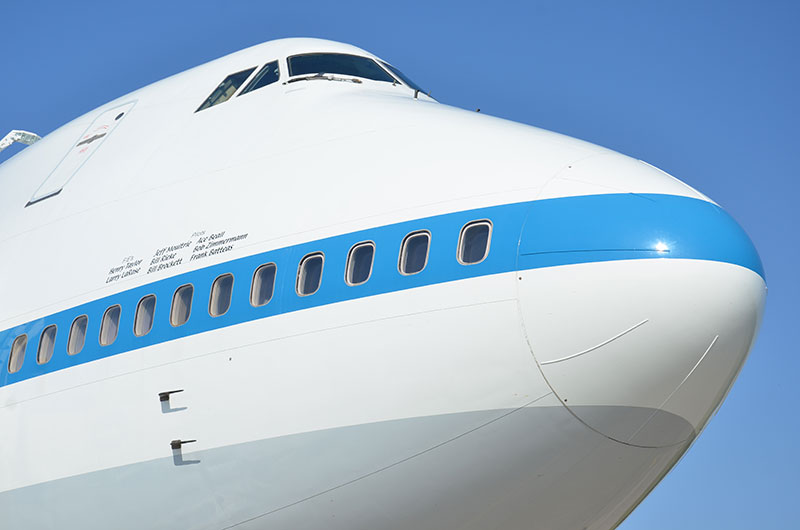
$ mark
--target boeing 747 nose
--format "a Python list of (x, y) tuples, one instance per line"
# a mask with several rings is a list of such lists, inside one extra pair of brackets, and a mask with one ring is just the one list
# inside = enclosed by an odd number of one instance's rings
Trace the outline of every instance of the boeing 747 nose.
[(727, 392), (750, 349), (764, 308), (765, 284), (761, 261), (746, 234), (724, 210), (687, 185), (644, 163), (572, 138), (437, 103), (392, 65), (356, 47), (314, 39), (287, 39), (255, 46), (135, 91), (85, 114), (36, 142), (0, 167), (0, 233), (6, 255), (0, 333), (0, 423), (8, 434), (0, 446), (0, 511), (4, 527), (34, 529), (268, 529), (608, 530), (617, 526), (685, 452)]

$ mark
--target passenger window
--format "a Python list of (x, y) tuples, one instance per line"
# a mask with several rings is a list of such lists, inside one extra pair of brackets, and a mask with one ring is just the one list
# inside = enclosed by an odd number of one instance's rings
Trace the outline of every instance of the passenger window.
[(234, 278), (232, 274), (228, 273), (220, 276), (213, 281), (209, 302), (209, 312), (212, 317), (221, 316), (227, 312), (231, 304), (232, 290)]
[(409, 234), (404, 240), (401, 249), (399, 265), (399, 269), (402, 274), (409, 275), (421, 272), (425, 267), (427, 263), (430, 238), (430, 233), (426, 231), (420, 231)]
[(74, 320), (71, 326), (68, 340), (67, 353), (70, 355), (78, 354), (84, 347), (88, 321), (88, 315), (81, 315)]
[(187, 284), (180, 287), (176, 290), (173, 296), (170, 314), (170, 321), (171, 325), (176, 327), (185, 324), (188, 320), (190, 315), (193, 295), (193, 287), (191, 284)]
[(349, 253), (346, 269), (346, 282), (352, 286), (365, 283), (369, 278), (371, 274), (373, 263), (375, 247), (374, 243), (370, 242), (365, 242), (354, 245)]
[(274, 62), (267, 63), (254, 77), (245, 87), (239, 95), (239, 96), (276, 82), (279, 80), (279, 72), (278, 61), (272, 61)]
[(154, 320), (154, 314), (156, 302), (156, 296), (151, 294), (144, 297), (138, 302), (135, 315), (134, 328), (134, 334), (137, 336), (143, 336), (149, 333), (152, 328)]
[(52, 357), (54, 351), (54, 347), (57, 329), (56, 325), (50, 325), (44, 329), (40, 337), (37, 354), (37, 364), (44, 364), (49, 362)]
[(346, 54), (334, 53), (311, 53), (309, 54), (296, 55), (288, 58), (289, 72), (290, 76), (295, 76), (307, 74), (340, 74), (393, 83), (395, 79), (370, 58)]
[(479, 263), (485, 259), (488, 254), (490, 242), (492, 224), (489, 220), (470, 222), (463, 227), (460, 236), (458, 250), (458, 258), (459, 262), (466, 265)]
[(250, 300), (251, 305), (255, 307), (266, 305), (271, 299), (273, 295), (276, 272), (276, 265), (273, 263), (260, 266), (254, 273), (251, 289)]
[(121, 308), (119, 305), (115, 305), (108, 308), (104, 314), (101, 324), (101, 328), (99, 340), (101, 346), (111, 345), (117, 338)]
[(254, 67), (230, 75), (226, 77), (195, 112), (201, 111), (228, 100), (245, 81), (255, 69)]
[(324, 257), (322, 253), (313, 253), (304, 257), (299, 266), (297, 278), (296, 291), (300, 296), (305, 296), (313, 294), (319, 289), (323, 270)]
[(27, 345), (27, 335), (24, 334), (17, 337), (12, 344), (8, 365), (8, 373), (16, 373), (22, 368)]

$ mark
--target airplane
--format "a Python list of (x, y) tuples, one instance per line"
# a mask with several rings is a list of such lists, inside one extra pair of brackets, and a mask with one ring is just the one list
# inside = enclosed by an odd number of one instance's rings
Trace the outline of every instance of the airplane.
[(718, 204), (685, 183), (644, 162), (574, 138), (440, 103), (392, 64), (354, 46), (318, 39), (296, 38), (265, 42), (180, 73), (104, 104), (43, 137), (17, 130), (5, 140), (31, 144), (0, 165), (0, 238), (4, 252), (0, 336), (0, 515), (5, 529), (612, 529), (619, 525), (681, 458), (722, 403), (752, 347), (763, 315), (766, 292), (764, 268), (747, 233)]

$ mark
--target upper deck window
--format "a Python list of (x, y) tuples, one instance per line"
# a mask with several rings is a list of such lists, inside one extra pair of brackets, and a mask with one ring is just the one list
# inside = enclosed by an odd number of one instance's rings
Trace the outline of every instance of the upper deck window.
[(381, 60), (382, 65), (409, 87), (415, 90), (419, 90), (421, 92), (425, 92), (425, 91), (399, 70), (393, 66)]
[(252, 73), (256, 69), (253, 67), (233, 74), (226, 77), (208, 97), (200, 107), (194, 112), (198, 112), (228, 100)]
[(267, 63), (253, 78), (245, 87), (239, 95), (239, 96), (258, 89), (276, 82), (279, 80), (280, 73), (279, 72), (278, 61), (272, 61), (274, 62)]
[(80, 352), (84, 347), (88, 322), (88, 315), (81, 315), (74, 320), (71, 326), (68, 341), (67, 351), (69, 355), (74, 355)]
[(57, 329), (56, 325), (48, 325), (43, 331), (40, 338), (37, 355), (37, 364), (43, 364), (49, 362), (53, 355)]
[(99, 342), (101, 346), (111, 345), (116, 340), (118, 333), (121, 310), (121, 305), (115, 305), (108, 308), (104, 314), (101, 324), (101, 329), (99, 338)]
[(395, 79), (372, 59), (353, 55), (336, 53), (310, 53), (288, 57), (289, 76), (296, 76), (308, 74), (338, 74), (394, 83)]
[(134, 321), (134, 334), (137, 336), (143, 336), (149, 333), (152, 328), (154, 320), (154, 315), (156, 300), (155, 295), (147, 295), (141, 299), (137, 305)]
[(192, 300), (193, 296), (193, 284), (187, 284), (178, 288), (174, 293), (170, 313), (170, 322), (172, 326), (177, 327), (185, 324), (188, 320), (191, 313)]
[(465, 265), (481, 263), (488, 254), (492, 226), (490, 221), (484, 220), (469, 223), (463, 227), (460, 236), (458, 250), (458, 259), (460, 263)]
[(12, 345), (8, 363), (8, 373), (17, 373), (21, 368), (23, 363), (27, 345), (27, 334), (22, 334), (15, 339)]
[(353, 246), (349, 253), (346, 266), (346, 275), (345, 277), (347, 284), (353, 286), (365, 283), (371, 275), (374, 257), (375, 247), (374, 243), (370, 242), (364, 242)]
[(407, 235), (402, 244), (400, 256), (399, 267), (400, 272), (405, 275), (411, 275), (421, 272), (427, 264), (429, 247), (431, 237), (429, 232), (425, 231), (418, 231)]
[(267, 304), (271, 299), (273, 295), (276, 271), (276, 266), (273, 262), (261, 266), (255, 271), (252, 283), (250, 300), (253, 307), (259, 307)]
[(296, 287), (296, 292), (301, 296), (307, 296), (315, 293), (320, 287), (323, 270), (324, 256), (321, 252), (316, 252), (308, 255), (303, 258), (298, 268), (298, 273)]
[(230, 307), (231, 303), (234, 278), (232, 274), (228, 273), (216, 278), (212, 285), (209, 302), (209, 314), (213, 317), (221, 316), (227, 312)]

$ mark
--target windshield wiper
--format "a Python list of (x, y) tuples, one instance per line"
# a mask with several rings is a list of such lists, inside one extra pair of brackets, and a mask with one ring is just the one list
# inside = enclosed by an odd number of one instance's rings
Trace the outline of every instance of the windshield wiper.
[(307, 75), (300, 77), (295, 77), (287, 81), (287, 83), (291, 83), (299, 81), (323, 80), (330, 81), (349, 82), (357, 84), (361, 84), (363, 82), (359, 79), (355, 78), (341, 77), (334, 74), (317, 73), (312, 75)]

